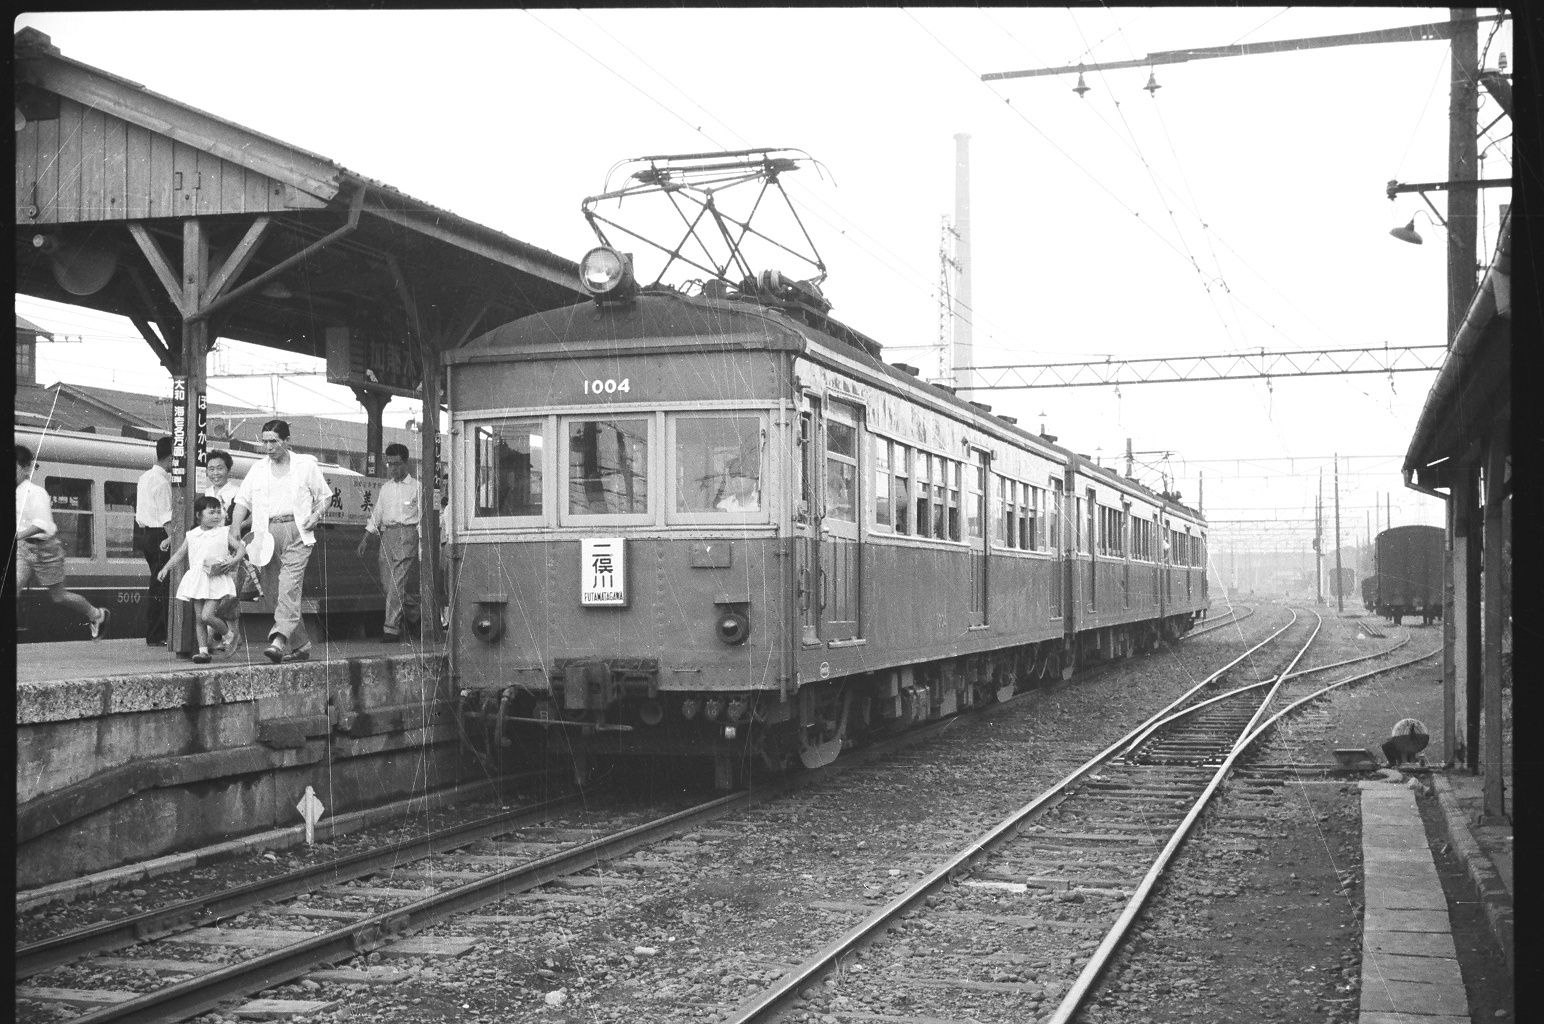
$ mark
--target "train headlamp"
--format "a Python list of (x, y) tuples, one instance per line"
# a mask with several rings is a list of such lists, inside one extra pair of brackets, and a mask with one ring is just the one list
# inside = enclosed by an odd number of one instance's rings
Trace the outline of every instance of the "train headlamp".
[(715, 628), (719, 639), (726, 644), (737, 645), (745, 642), (750, 633), (750, 623), (748, 617), (742, 612), (735, 610), (720, 611), (716, 619)]
[(479, 602), (476, 607), (476, 611), (471, 620), (471, 631), (478, 639), (491, 644), (498, 641), (502, 635), (504, 627), (502, 603)]
[(580, 278), (582, 286), (598, 301), (618, 301), (630, 298), (636, 290), (630, 258), (608, 246), (598, 246), (585, 254), (580, 263)]

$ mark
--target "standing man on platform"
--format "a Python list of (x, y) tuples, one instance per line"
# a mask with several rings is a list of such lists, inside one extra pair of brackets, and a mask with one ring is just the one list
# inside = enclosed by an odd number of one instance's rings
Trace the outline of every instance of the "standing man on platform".
[(419, 485), (408, 469), (409, 452), (404, 444), (394, 443), (385, 448), (385, 458), (390, 477), (381, 490), (356, 551), (363, 557), (372, 534), (380, 537), (378, 562), (386, 598), (382, 642), (398, 643), (404, 625), (418, 622), (418, 597), (408, 587), (409, 576), (418, 563)]
[(146, 613), (147, 626), (146, 643), (151, 646), (163, 646), (167, 643), (168, 609), (168, 584), (158, 579), (158, 575), (169, 559), (170, 546), (168, 530), (173, 510), (171, 469), (173, 457), (173, 438), (166, 434), (156, 441), (156, 463), (141, 475), (137, 480), (135, 518), (135, 546), (146, 560), (150, 575)]
[(289, 450), (290, 428), (286, 421), (275, 419), (263, 424), (259, 437), (268, 457), (248, 470), (237, 493), (229, 532), (231, 539), (239, 542), (250, 514), (253, 535), (272, 534), (272, 560), (278, 564), (275, 618), (269, 634), (270, 645), (262, 652), (272, 662), (310, 660), (310, 643), (302, 620), (301, 601), (305, 569), (316, 540), (313, 530), (320, 524), (332, 493), (314, 457)]

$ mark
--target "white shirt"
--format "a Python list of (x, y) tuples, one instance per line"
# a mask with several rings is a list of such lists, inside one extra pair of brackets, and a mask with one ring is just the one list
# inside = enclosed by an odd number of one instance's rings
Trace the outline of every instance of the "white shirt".
[(269, 520), (271, 516), (293, 515), (303, 543), (309, 546), (315, 543), (314, 533), (304, 529), (303, 525), (312, 515), (317, 503), (329, 500), (332, 492), (314, 457), (292, 451), (289, 455), (289, 470), (282, 478), (272, 474), (272, 459), (262, 459), (247, 472), (237, 492), (235, 503), (250, 510), (253, 520), (252, 527), (253, 533), (267, 533)]
[(389, 478), (379, 492), (366, 529), (369, 533), (378, 534), (383, 526), (418, 525), (420, 521), (419, 500), (419, 482), (409, 473), (401, 482)]
[(137, 482), (135, 516), (136, 521), (142, 528), (166, 528), (172, 519), (172, 494), (170, 473), (157, 463), (140, 476)]
[(51, 499), (43, 487), (27, 479), (16, 486), (16, 521), (18, 533), (32, 525), (42, 529), (42, 534), (33, 536), (51, 537), (57, 535), (57, 527), (53, 517)]

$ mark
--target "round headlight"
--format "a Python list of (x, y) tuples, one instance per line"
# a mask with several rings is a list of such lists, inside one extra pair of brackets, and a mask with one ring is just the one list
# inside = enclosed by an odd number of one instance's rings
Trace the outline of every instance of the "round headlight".
[(580, 276), (583, 287), (591, 294), (598, 297), (626, 291), (624, 285), (630, 276), (626, 258), (615, 250), (602, 245), (587, 252), (580, 263)]
[(735, 645), (743, 643), (748, 637), (750, 633), (750, 622), (746, 615), (738, 611), (726, 610), (718, 615), (715, 625), (716, 632), (720, 640), (726, 644)]

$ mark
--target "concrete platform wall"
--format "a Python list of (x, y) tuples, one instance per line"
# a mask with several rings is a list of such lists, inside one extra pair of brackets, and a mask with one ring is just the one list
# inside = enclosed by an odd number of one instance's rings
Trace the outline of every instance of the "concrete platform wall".
[(473, 778), (476, 769), (463, 759), (449, 703), (443, 654), (415, 653), (392, 657), (335, 658), (299, 664), (214, 665), (75, 681), (22, 681), (17, 692), (17, 887), (26, 888), (300, 821), (295, 805), (311, 785), (332, 816)]

